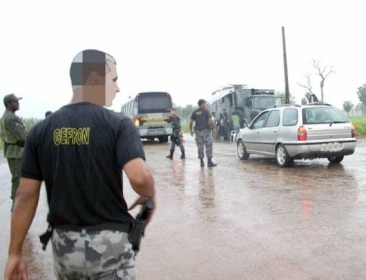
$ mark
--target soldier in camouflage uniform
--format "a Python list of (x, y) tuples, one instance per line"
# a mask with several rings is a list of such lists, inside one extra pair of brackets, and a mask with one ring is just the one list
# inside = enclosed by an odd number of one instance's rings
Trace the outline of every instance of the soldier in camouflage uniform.
[(15, 195), (19, 185), (20, 178), (21, 160), (23, 149), (25, 143), (26, 137), (26, 130), (24, 125), (22, 121), (15, 113), (19, 108), (19, 100), (23, 98), (17, 97), (13, 94), (9, 94), (4, 97), (3, 101), (6, 109), (0, 121), (1, 137), (4, 143), (4, 156), (7, 160), (12, 177), (11, 184), (12, 182), (11, 194), (11, 198), (14, 202)]
[[(212, 161), (213, 143), (211, 128), (216, 132), (216, 126), (214, 122), (211, 114), (206, 108), (206, 101), (201, 98), (198, 102), (199, 108), (192, 113), (189, 125), (190, 129), (190, 132), (192, 136), (195, 134), (195, 138), (196, 144), (198, 148), (198, 157), (200, 160), (200, 164), (202, 168), (204, 165), (203, 157), (204, 159), (204, 148), (206, 148), (206, 156), (208, 161), (207, 165), (210, 167), (218, 165)], [(195, 122), (195, 127), (193, 132), (193, 122)]]
[(175, 150), (175, 146), (179, 146), (181, 151), (181, 159), (185, 159), (185, 149), (183, 143), (183, 135), (180, 122), (181, 122), (179, 116), (176, 115), (176, 109), (172, 107), (171, 111), (171, 115), (169, 118), (168, 122), (172, 124), (171, 146), (170, 150), (170, 154), (166, 157), (170, 159), (173, 159), (173, 155)]

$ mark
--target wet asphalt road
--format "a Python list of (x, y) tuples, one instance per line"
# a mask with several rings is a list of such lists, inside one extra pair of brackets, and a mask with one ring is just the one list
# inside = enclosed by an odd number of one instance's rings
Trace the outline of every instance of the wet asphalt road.
[[(341, 279), (366, 279), (366, 171), (364, 166), (366, 155), (366, 140), (358, 140), (355, 155), (346, 157), (340, 165), (330, 165), (327, 160), (297, 161), (292, 168), (280, 169), (274, 160), (253, 156), (247, 161), (240, 161), (236, 154), (236, 146), (232, 143), (214, 143), (214, 160), (219, 164), (215, 168), (199, 167), (195, 144), (190, 136), (186, 136), (187, 159), (181, 160), (177, 149), (173, 160), (166, 159), (170, 144), (144, 143), (148, 163), (154, 171), (157, 189), (158, 207), (142, 241), (141, 250), (137, 256), (137, 262), (140, 279)], [(43, 190), (39, 206), (27, 238), (24, 250), (28, 260), (31, 279), (53, 279), (51, 249), (49, 245), (45, 253), (42, 249), (37, 237), (46, 229), (47, 204)], [(0, 274), (2, 278), (8, 249), (10, 214), (10, 175), (6, 161), (0, 156), (0, 220), (3, 230), (0, 241)], [(125, 192), (127, 201), (130, 205), (136, 197), (125, 177)]]

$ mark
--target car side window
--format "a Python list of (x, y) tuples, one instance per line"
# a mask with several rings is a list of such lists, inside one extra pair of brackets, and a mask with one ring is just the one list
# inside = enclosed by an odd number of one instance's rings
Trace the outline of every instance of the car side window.
[(278, 110), (272, 110), (267, 120), (265, 127), (278, 127), (280, 122), (280, 111)]
[(264, 124), (266, 119), (267, 119), (269, 112), (267, 112), (269, 111), (265, 112), (258, 116), (256, 120), (254, 122), (252, 126), (253, 130), (254, 129), (262, 128)]
[(283, 115), (282, 124), (284, 126), (293, 126), (297, 125), (298, 121), (298, 110), (294, 108), (288, 108), (283, 111)]

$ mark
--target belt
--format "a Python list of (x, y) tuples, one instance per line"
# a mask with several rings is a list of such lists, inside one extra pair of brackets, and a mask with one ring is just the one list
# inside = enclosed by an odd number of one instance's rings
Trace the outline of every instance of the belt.
[(68, 224), (54, 225), (54, 229), (59, 229), (67, 231), (74, 231), (79, 232), (94, 233), (99, 232), (104, 230), (119, 231), (127, 233), (129, 233), (132, 226), (132, 224), (123, 223), (104, 223), (100, 224), (91, 226), (84, 226)]

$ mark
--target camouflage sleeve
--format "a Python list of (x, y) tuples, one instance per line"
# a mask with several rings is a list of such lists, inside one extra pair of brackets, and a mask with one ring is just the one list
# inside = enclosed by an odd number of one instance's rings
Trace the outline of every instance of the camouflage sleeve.
[(14, 118), (9, 119), (5, 120), (4, 125), (5, 128), (17, 141), (22, 142), (24, 143), (26, 139), (26, 132), (24, 127), (22, 123), (18, 120)]

